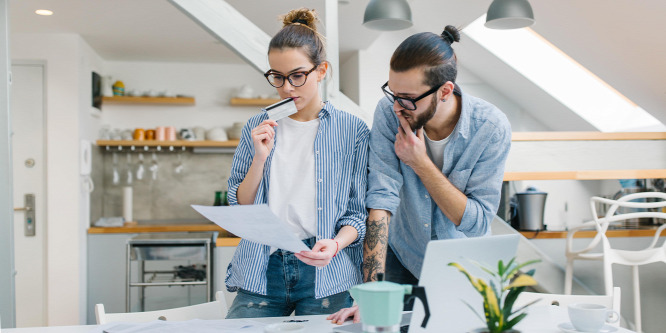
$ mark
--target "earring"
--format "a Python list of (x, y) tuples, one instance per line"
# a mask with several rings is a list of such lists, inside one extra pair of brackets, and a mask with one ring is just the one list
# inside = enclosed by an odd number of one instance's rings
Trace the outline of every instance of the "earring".
[(446, 102), (446, 98), (445, 100), (443, 97), (442, 102)]

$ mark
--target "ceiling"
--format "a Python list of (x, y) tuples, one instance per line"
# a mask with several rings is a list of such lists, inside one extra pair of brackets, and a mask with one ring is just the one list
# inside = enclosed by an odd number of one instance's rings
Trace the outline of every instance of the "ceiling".
[[(666, 1), (604, 0), (571, 0), (543, 1), (531, 0), (537, 23), (532, 28), (546, 39), (661, 121), (666, 124), (666, 40), (661, 34), (666, 30)], [(9, 0), (11, 33), (78, 33), (104, 60), (121, 61), (146, 61), (240, 63), (241, 59), (165, 0)], [(589, 125), (534, 86), (470, 39), (466, 39), (456, 46), (461, 64), (473, 72), (554, 130), (590, 130)], [(441, 31), (444, 25), (449, 24), (463, 27), (486, 12), (491, 0), (409, 0), (415, 24), (411, 31)], [(324, 20), (324, 0), (226, 0), (234, 7), (268, 34), (272, 36), (281, 26), (277, 17), (291, 9), (306, 5), (319, 11)], [(370, 0), (341, 0), (339, 4), (339, 39), (341, 59), (371, 44), (381, 33), (361, 26), (364, 8)], [(41, 8), (53, 10), (55, 15), (48, 17), (36, 16), (33, 11)]]

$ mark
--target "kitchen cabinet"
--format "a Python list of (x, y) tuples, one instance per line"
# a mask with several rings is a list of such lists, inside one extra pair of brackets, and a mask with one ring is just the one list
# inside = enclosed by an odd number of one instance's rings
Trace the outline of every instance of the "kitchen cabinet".
[(177, 105), (195, 105), (195, 97), (151, 97), (129, 96), (113, 96), (111, 97), (102, 97), (102, 104), (154, 104)]

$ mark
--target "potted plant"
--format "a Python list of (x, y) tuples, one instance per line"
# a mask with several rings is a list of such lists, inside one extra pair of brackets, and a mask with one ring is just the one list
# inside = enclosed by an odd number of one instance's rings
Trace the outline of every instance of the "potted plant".
[[(529, 261), (521, 264), (516, 263), (515, 257), (506, 264), (501, 260), (499, 260), (496, 271), (475, 262), (480, 268), (491, 275), (489, 283), (480, 278), (476, 278), (470, 274), (459, 263), (449, 263), (449, 266), (453, 266), (462, 272), (469, 280), (473, 286), (480, 294), (483, 298), (484, 302), (484, 310), (486, 327), (481, 332), (497, 333), (518, 332), (512, 328), (526, 316), (526, 308), (535, 302), (532, 302), (513, 311), (513, 306), (519, 294), (524, 291), (527, 286), (532, 286), (538, 284), (533, 277), (535, 270), (533, 269), (525, 273), (518, 271), (523, 267), (540, 261), (538, 260)], [(471, 306), (467, 304), (477, 315), (483, 321), (483, 317)]]

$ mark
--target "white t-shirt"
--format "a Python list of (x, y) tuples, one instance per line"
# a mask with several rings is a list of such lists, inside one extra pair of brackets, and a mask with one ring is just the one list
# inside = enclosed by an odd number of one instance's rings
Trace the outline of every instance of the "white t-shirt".
[(447, 144), (450, 140), (451, 134), (444, 139), (437, 141), (430, 140), (424, 130), (424, 134), (427, 151), (430, 158), (440, 170), (443, 168), (444, 161), (443, 158), (445, 148)]
[(286, 117), (278, 121), (275, 150), (272, 157), (268, 196), (268, 204), (271, 211), (284, 221), (288, 223), (302, 240), (317, 236), (316, 185), (315, 176), (314, 143), (320, 122), (319, 118), (306, 122), (302, 122)]

